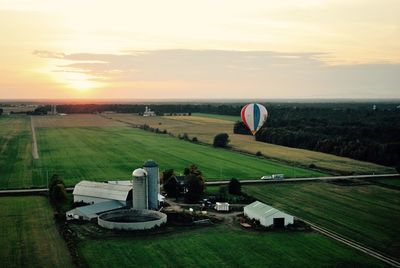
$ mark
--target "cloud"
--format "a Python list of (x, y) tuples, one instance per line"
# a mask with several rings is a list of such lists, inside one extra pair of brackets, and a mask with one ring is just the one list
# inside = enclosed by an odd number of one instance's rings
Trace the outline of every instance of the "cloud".
[(290, 97), (400, 97), (398, 86), (400, 82), (400, 64), (376, 64), (328, 65), (322, 59), (326, 54), (317, 52), (305, 53), (285, 53), (269, 51), (239, 51), (217, 50), (178, 50), (130, 51), (124, 54), (102, 54), (82, 53), (68, 54), (43, 51), (35, 51), (34, 54), (40, 57), (60, 59), (61, 63), (57, 66), (58, 70), (81, 72), (109, 81), (110, 87), (115, 83), (129, 85), (139, 81), (158, 82), (168, 82), (179, 81), (186, 84), (188, 88), (199, 88), (199, 84), (207, 94), (216, 94), (220, 97), (228, 95), (235, 97)]
[(65, 54), (63, 53), (53, 52), (42, 50), (36, 50), (31, 53), (34, 55), (43, 58), (52, 58), (61, 59), (65, 58)]

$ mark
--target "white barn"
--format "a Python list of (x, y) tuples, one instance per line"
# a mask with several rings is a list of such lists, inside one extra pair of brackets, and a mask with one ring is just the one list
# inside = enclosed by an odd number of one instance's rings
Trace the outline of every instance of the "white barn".
[(84, 202), (90, 204), (100, 203), (112, 200), (118, 201), (124, 205), (130, 205), (126, 202), (132, 199), (132, 185), (115, 184), (87, 181), (84, 180), (75, 185), (73, 193), (74, 198), (74, 202)]
[(256, 201), (244, 207), (244, 214), (247, 218), (258, 220), (262, 226), (268, 227), (270, 226), (279, 227), (283, 227), (289, 224), (293, 224), (294, 220), (294, 217), (290, 215), (276, 209), (259, 201)]

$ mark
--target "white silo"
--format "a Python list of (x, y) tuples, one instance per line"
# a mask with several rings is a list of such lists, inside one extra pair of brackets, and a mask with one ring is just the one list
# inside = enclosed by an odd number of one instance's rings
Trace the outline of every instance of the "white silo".
[(143, 168), (139, 168), (134, 170), (132, 174), (133, 186), (133, 209), (141, 210), (144, 209), (148, 209), (148, 175), (146, 171), (147, 170), (141, 169)]
[(149, 209), (156, 210), (157, 210), (159, 206), (158, 199), (160, 185), (159, 178), (159, 167), (157, 163), (152, 160), (148, 160), (144, 163), (143, 167), (146, 171), (148, 175), (148, 203)]

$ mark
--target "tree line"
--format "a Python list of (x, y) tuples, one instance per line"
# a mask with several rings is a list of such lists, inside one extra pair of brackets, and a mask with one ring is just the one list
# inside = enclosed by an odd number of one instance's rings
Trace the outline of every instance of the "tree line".
[[(348, 109), (337, 110), (323, 108), (309, 107), (292, 109), (283, 108), (275, 111), (269, 118), (266, 123), (257, 133), (255, 137), (256, 140), (275, 144), (318, 151), (391, 166), (400, 166), (400, 109), (394, 109), (375, 110), (369, 109)], [(251, 134), (242, 122), (236, 122), (233, 128), (234, 133), (247, 135)]]

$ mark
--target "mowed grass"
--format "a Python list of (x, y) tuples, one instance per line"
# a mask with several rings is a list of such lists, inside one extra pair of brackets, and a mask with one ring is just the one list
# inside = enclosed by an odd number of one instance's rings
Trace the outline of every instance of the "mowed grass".
[(312, 164), (323, 170), (327, 170), (336, 173), (345, 174), (354, 173), (361, 174), (384, 173), (394, 173), (395, 169), (371, 163), (308, 150), (293, 148), (272, 144), (255, 141), (253, 136), (233, 134), (233, 126), (237, 117), (206, 114), (195, 114), (191, 116), (171, 116), (147, 117), (125, 114), (111, 114), (106, 116), (119, 122), (121, 121), (133, 124), (147, 124), (155, 128), (164, 129), (176, 135), (187, 133), (190, 138), (196, 137), (201, 141), (211, 145), (216, 134), (221, 133), (228, 133), (231, 141), (230, 144), (234, 149), (247, 152), (254, 154), (260, 152), (265, 156), (272, 159), (307, 167)]
[(30, 187), (32, 184), (32, 171), (33, 167), (32, 152), (32, 137), (30, 125), (30, 117), (24, 116), (0, 116), (0, 188), (7, 188)]
[(266, 203), (297, 216), (349, 238), (362, 243), (370, 247), (395, 257), (399, 258), (400, 254), (400, 228), (398, 224), (400, 220), (400, 191), (374, 185), (346, 186), (339, 186), (328, 183), (321, 182), (319, 183), (308, 183), (278, 184), (250, 186), (243, 187), (245, 192)]
[(132, 238), (86, 240), (82, 242), (80, 251), (91, 267), (385, 267), (381, 262), (330, 239), (316, 233), (276, 232), (260, 233), (244, 230), (232, 230), (224, 226), (218, 226), (165, 235), (160, 235)]
[(1, 226), (0, 233), (0, 259), (1, 267), (72, 267), (73, 265), (68, 250), (64, 241), (59, 234), (54, 223), (52, 209), (45, 197), (37, 196), (26, 196), (22, 197), (0, 197), (0, 222)]
[(36, 171), (37, 183), (45, 181), (43, 177), (47, 172), (60, 174), (68, 185), (72, 185), (83, 179), (92, 180), (130, 179), (132, 170), (143, 165), (144, 161), (148, 159), (153, 159), (159, 163), (161, 170), (172, 168), (178, 173), (183, 172), (184, 168), (192, 164), (196, 164), (208, 180), (228, 179), (234, 177), (242, 179), (249, 178), (258, 178), (266, 174), (283, 173), (289, 176), (321, 176), (325, 174), (301, 168), (295, 168), (279, 163), (222, 149), (216, 149), (210, 146), (200, 145), (187, 142), (166, 135), (156, 134), (133, 128), (127, 127), (97, 128), (91, 128), (38, 128), (36, 132), (40, 156)]

